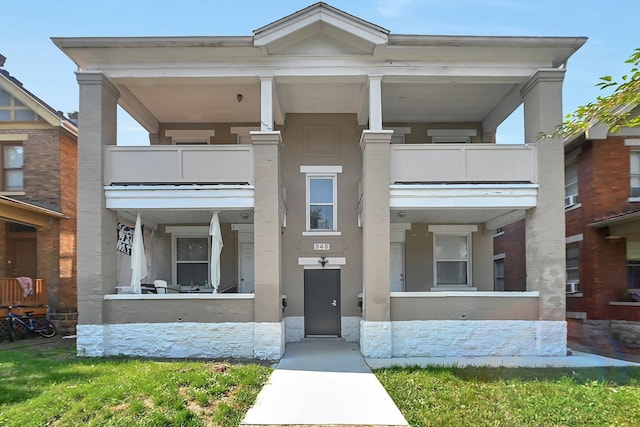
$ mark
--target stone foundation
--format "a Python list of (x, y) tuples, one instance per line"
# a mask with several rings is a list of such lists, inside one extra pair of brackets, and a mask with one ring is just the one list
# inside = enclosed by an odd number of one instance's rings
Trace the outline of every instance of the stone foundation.
[(211, 324), (183, 322), (179, 323), (148, 323), (97, 325), (77, 325), (77, 356), (95, 357), (114, 355), (121, 355), (151, 357), (190, 358), (251, 358), (267, 360), (278, 360), (284, 353), (284, 325), (278, 322), (270, 323), (225, 323)]
[(579, 338), (580, 342), (588, 346), (605, 347), (624, 347), (636, 349), (640, 349), (640, 322), (625, 321), (617, 320), (583, 320), (581, 334)]

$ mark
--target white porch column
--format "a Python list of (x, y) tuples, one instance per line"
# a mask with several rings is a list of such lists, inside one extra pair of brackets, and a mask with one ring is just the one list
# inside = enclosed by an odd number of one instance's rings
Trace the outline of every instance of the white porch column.
[(83, 340), (82, 329), (83, 325), (99, 325), (103, 323), (103, 298), (105, 294), (114, 292), (117, 278), (116, 255), (116, 213), (106, 209), (103, 185), (103, 159), (104, 145), (116, 145), (117, 121), (117, 101), (120, 93), (113, 84), (101, 73), (77, 73), (77, 80), (79, 84), (79, 108), (78, 167), (78, 199), (77, 242), (78, 264), (77, 268), (79, 327), (78, 341), (79, 351)]
[(382, 100), (381, 87), (382, 75), (369, 75), (369, 130), (374, 131), (378, 131), (382, 130), (382, 125), (383, 121), (382, 116)]
[(284, 327), (282, 320), (281, 247), (281, 228), (282, 220), (280, 206), (280, 146), (282, 142), (280, 131), (274, 132), (251, 132), (254, 149), (254, 255), (255, 281), (255, 320), (257, 331), (264, 331), (256, 334), (256, 356), (262, 358), (279, 358), (284, 352)]
[(362, 181), (363, 201), (361, 215), (363, 230), (363, 319), (361, 325), (361, 352), (367, 357), (390, 357), (392, 345), (390, 315), (390, 209), (389, 194), (390, 172), (390, 143), (393, 131), (380, 131), (364, 130), (360, 142), (363, 155), (363, 164)]
[[(564, 197), (564, 154), (562, 141), (558, 139), (537, 141), (539, 187), (537, 207), (528, 211), (526, 217), (526, 256), (527, 290), (536, 290), (540, 292), (539, 305), (539, 320), (558, 321), (565, 321), (565, 228)], [(552, 133), (562, 120), (562, 86), (565, 70), (550, 69), (537, 71), (523, 88), (525, 128), (525, 142), (530, 143), (535, 142), (540, 132)]]
[(273, 76), (260, 76), (261, 92), (261, 132), (269, 132), (274, 130), (274, 120), (273, 105), (274, 101), (273, 92)]

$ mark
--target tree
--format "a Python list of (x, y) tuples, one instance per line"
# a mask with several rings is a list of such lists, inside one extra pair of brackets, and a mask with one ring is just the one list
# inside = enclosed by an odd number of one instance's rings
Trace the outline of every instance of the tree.
[(564, 121), (553, 134), (544, 137), (554, 137), (571, 138), (586, 132), (589, 128), (597, 123), (601, 123), (608, 126), (612, 133), (623, 127), (633, 127), (640, 126), (640, 117), (636, 107), (640, 106), (640, 48), (636, 48), (634, 52), (625, 63), (631, 64), (631, 69), (628, 74), (622, 76), (619, 81), (607, 76), (600, 77), (600, 81), (596, 86), (603, 90), (612, 90), (611, 94), (604, 96), (598, 96), (596, 100), (585, 105), (578, 107), (576, 111), (566, 116)]

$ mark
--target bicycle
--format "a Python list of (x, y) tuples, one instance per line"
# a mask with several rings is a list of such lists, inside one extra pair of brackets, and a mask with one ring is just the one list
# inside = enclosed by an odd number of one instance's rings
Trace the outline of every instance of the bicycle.
[(36, 318), (32, 317), (33, 311), (28, 311), (23, 314), (19, 315), (14, 314), (11, 310), (14, 306), (8, 306), (8, 315), (6, 319), (6, 324), (8, 336), (10, 341), (15, 341), (16, 333), (16, 323), (20, 324), (30, 332), (37, 333), (46, 338), (50, 338), (56, 335), (57, 331), (55, 325), (46, 319)]

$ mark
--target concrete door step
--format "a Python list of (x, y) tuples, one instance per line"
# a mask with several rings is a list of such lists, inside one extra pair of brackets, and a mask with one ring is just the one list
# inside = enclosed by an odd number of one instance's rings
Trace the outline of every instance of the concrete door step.
[(346, 342), (344, 338), (332, 336), (309, 336), (311, 337), (306, 337), (301, 340), (301, 342), (319, 342), (323, 343), (340, 342)]

